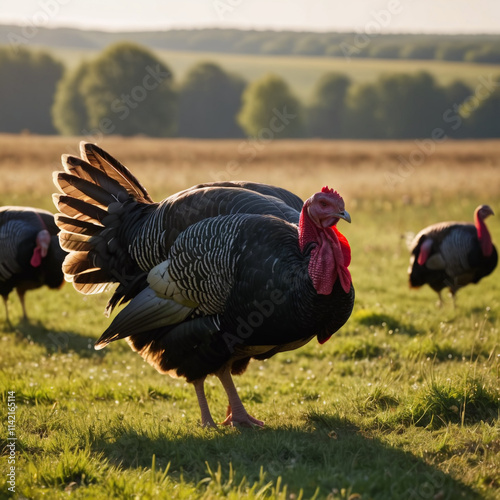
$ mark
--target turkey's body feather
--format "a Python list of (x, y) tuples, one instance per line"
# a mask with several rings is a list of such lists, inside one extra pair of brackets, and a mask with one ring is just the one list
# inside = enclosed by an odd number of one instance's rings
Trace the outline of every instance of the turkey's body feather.
[[(318, 295), (308, 274), (309, 255), (301, 252), (298, 243), (296, 226), (274, 216), (241, 214), (232, 216), (220, 216), (194, 224), (180, 234), (170, 250), (165, 281), (159, 285), (157, 281), (151, 286), (164, 297), (165, 305), (170, 307), (176, 292), (193, 306), (183, 312), (191, 316), (180, 323), (170, 324), (171, 315), (165, 318), (166, 325), (150, 328), (148, 322), (150, 302), (140, 301), (133, 315), (140, 315), (145, 310), (144, 318), (131, 326), (129, 307), (134, 307), (135, 298), (117, 317), (99, 340), (98, 346), (119, 338), (129, 337), (129, 343), (161, 372), (173, 372), (192, 380), (221, 369), (225, 364), (257, 357), (261, 360), (278, 352), (296, 348), (317, 336), (322, 339), (330, 336), (346, 322), (352, 311), (354, 296), (354, 288), (346, 294), (338, 281), (330, 295)], [(181, 337), (183, 348), (178, 348)], [(178, 304), (183, 299), (176, 298)]]

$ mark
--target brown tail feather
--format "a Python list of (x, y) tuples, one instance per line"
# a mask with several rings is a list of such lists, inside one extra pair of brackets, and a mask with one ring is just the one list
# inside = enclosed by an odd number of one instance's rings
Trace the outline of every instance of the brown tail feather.
[(73, 277), (78, 274), (89, 271), (99, 269), (95, 267), (88, 257), (88, 252), (76, 252), (74, 251), (69, 254), (64, 261), (62, 268), (64, 273), (66, 276), (67, 281), (73, 281)]
[(53, 195), (54, 202), (60, 213), (56, 215), (56, 222), (60, 230), (59, 236), (61, 247), (70, 252), (64, 261), (63, 270), (67, 281), (71, 281), (76, 290), (85, 294), (91, 294), (103, 292), (118, 281), (120, 293), (116, 292), (107, 307), (108, 312), (128, 293), (131, 287), (141, 289), (144, 281), (143, 276), (135, 285), (135, 275), (142, 272), (128, 252), (128, 230), (133, 231), (137, 228), (131, 223), (128, 214), (135, 214), (134, 220), (137, 224), (137, 215), (142, 213), (142, 209), (137, 210), (137, 204), (144, 208), (151, 208), (152, 201), (147, 192), (135, 177), (120, 163), (95, 145), (81, 143), (82, 159), (64, 154), (62, 160), (64, 172), (54, 172), (54, 182), (61, 194)]
[(64, 195), (54, 194), (53, 199), (54, 203), (60, 212), (70, 217), (80, 220), (93, 222), (102, 225), (102, 221), (106, 218), (108, 212), (94, 205), (88, 203), (79, 199)]
[(154, 203), (147, 191), (133, 174), (123, 165), (117, 160), (95, 144), (88, 143), (81, 141), (80, 146), (81, 154), (84, 159), (94, 167), (99, 169), (104, 172), (112, 179), (118, 182), (136, 201), (144, 203)]
[(62, 193), (66, 195), (86, 202), (104, 209), (110, 204), (117, 200), (116, 198), (103, 188), (86, 180), (74, 176), (65, 172), (54, 172), (54, 182)]
[(62, 161), (65, 172), (75, 177), (99, 186), (105, 190), (106, 192), (115, 197), (115, 201), (118, 200), (124, 202), (130, 196), (127, 190), (120, 183), (109, 176), (107, 172), (93, 166), (84, 160), (70, 155), (62, 155)]
[(61, 247), (65, 250), (69, 252), (75, 251), (76, 252), (88, 252), (93, 249), (93, 245), (89, 241), (89, 237), (82, 235), (77, 235), (63, 231), (59, 235), (59, 240)]
[(82, 234), (87, 236), (91, 236), (97, 234), (101, 229), (102, 231), (102, 226), (97, 226), (89, 222), (84, 221), (72, 218), (59, 213), (55, 215), (55, 221), (57, 226), (61, 229), (68, 233), (77, 234)]

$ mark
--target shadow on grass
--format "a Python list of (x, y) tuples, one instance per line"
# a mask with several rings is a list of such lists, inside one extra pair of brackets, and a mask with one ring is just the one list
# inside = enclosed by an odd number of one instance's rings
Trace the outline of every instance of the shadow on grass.
[(482, 306), (475, 306), (471, 308), (471, 312), (478, 315), (483, 317), (488, 323), (495, 324), (498, 320), (499, 313), (496, 309)]
[(353, 314), (353, 320), (361, 325), (369, 327), (380, 327), (384, 328), (388, 331), (395, 333), (403, 334), (411, 336), (414, 336), (419, 332), (413, 325), (399, 321), (397, 318), (384, 313), (380, 313), (369, 310), (361, 310)]
[[(93, 443), (95, 450), (123, 469), (141, 467), (150, 468), (154, 454), (157, 468), (164, 469), (170, 465), (169, 474), (175, 481), (181, 477), (194, 485), (219, 480), (221, 490), (235, 488), (242, 482), (250, 487), (258, 482), (263, 469), (266, 481), (287, 486), (287, 498), (298, 498), (302, 489), (305, 498), (311, 498), (317, 492), (316, 498), (360, 498), (387, 499), (392, 498), (431, 499), (480, 498), (471, 488), (411, 453), (391, 446), (379, 439), (370, 437), (348, 420), (339, 418), (331, 414), (309, 413), (301, 427), (287, 427), (265, 428), (261, 430), (241, 429), (204, 430), (187, 428), (173, 432), (167, 428), (156, 436), (146, 430), (130, 428), (110, 441), (98, 440)], [(219, 470), (223, 476), (216, 478), (209, 472)]]
[(95, 351), (94, 346), (95, 339), (85, 336), (73, 331), (60, 331), (48, 329), (42, 324), (38, 322), (22, 321), (14, 327), (14, 333), (20, 337), (45, 347), (48, 353), (60, 352), (63, 353), (73, 352), (77, 354), (81, 357), (91, 357), (98, 356), (102, 357), (106, 354), (101, 351)]

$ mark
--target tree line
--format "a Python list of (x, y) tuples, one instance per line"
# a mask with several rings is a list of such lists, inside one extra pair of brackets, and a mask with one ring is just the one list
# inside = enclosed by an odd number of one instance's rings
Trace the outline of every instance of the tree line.
[[(139, 32), (117, 33), (60, 28), (49, 29), (41, 26), (0, 26), (0, 43), (5, 43), (16, 49), (35, 42), (43, 46), (47, 46), (102, 49), (123, 39), (155, 49), (182, 51), (194, 51), (245, 54), (299, 56), (340, 57), (352, 58), (415, 59), (474, 62), (495, 64), (500, 63), (500, 36), (493, 34), (472, 35), (462, 34), (447, 35), (439, 34), (394, 34), (382, 32), (390, 25), (393, 16), (399, 16), (403, 3), (395, 0), (384, 9), (372, 10), (360, 32), (308, 32), (228, 29), (175, 29), (158, 32)], [(216, 2), (221, 10), (221, 16), (229, 14), (231, 7), (230, 2)]]
[(47, 53), (24, 50), (0, 49), (0, 131), (15, 133), (25, 130), (41, 134), (90, 135), (120, 134), (127, 136), (142, 134), (155, 137), (233, 138), (246, 136), (266, 140), (274, 138), (349, 138), (372, 139), (433, 138), (439, 134), (457, 138), (474, 137), (500, 137), (500, 78), (484, 77), (472, 88), (459, 80), (445, 86), (437, 83), (431, 74), (424, 72), (408, 74), (384, 74), (373, 82), (355, 83), (342, 73), (326, 73), (317, 83), (309, 103), (301, 102), (287, 83), (280, 76), (269, 74), (250, 83), (210, 62), (202, 62), (191, 68), (181, 82), (176, 83), (169, 67), (146, 48), (130, 43), (119, 43), (109, 47), (92, 60), (85, 61), (71, 71), (64, 71), (64, 66)]

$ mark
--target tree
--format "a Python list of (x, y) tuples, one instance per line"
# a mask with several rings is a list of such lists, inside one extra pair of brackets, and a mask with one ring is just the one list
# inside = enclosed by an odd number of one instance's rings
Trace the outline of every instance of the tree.
[(446, 103), (443, 90), (437, 85), (432, 75), (422, 71), (414, 74), (396, 74), (384, 75), (379, 78), (376, 86), (378, 97), (378, 115), (382, 129), (386, 138), (412, 138), (429, 137), (434, 129), (442, 126), (443, 122), (442, 116), (446, 109)]
[(324, 55), (325, 51), (325, 43), (324, 39), (318, 35), (306, 35), (300, 37), (296, 42), (293, 47), (293, 54), (300, 55)]
[(169, 69), (149, 51), (137, 45), (129, 43), (119, 43), (108, 48), (95, 60), (89, 64), (88, 73), (83, 83), (83, 87), (90, 129), (97, 129), (104, 133), (114, 133), (128, 136), (138, 134), (161, 137), (173, 135), (176, 128), (176, 96), (172, 87), (172, 74)]
[(315, 137), (330, 138), (337, 138), (343, 135), (345, 125), (346, 97), (348, 89), (351, 84), (350, 80), (346, 75), (335, 72), (331, 72), (326, 74), (319, 80), (314, 92), (313, 104), (308, 111), (308, 127), (310, 135)]
[(433, 43), (416, 43), (414, 44), (408, 44), (402, 47), (400, 54), (401, 59), (419, 59), (424, 60), (435, 59), (436, 47)]
[(248, 86), (243, 94), (243, 105), (237, 118), (240, 125), (247, 134), (265, 140), (276, 138), (295, 137), (301, 137), (304, 133), (304, 122), (300, 102), (291, 92), (285, 81), (276, 75), (270, 74), (255, 81)]
[(467, 128), (464, 122), (459, 115), (459, 109), (462, 103), (468, 99), (473, 93), (472, 89), (463, 82), (459, 80), (455, 80), (443, 88), (446, 105), (445, 106), (446, 110), (443, 116), (447, 125), (447, 135), (456, 138), (464, 138), (467, 134)]
[(472, 94), (472, 89), (466, 84), (460, 80), (454, 80), (444, 88), (444, 92), (447, 106), (450, 107), (457, 105), (459, 106), (464, 100)]
[(243, 32), (240, 36), (240, 39), (234, 43), (233, 48), (235, 53), (252, 54), (256, 54), (260, 53), (263, 45), (268, 41), (272, 40), (273, 35), (266, 32), (258, 32), (251, 31), (247, 32)]
[(68, 75), (58, 89), (57, 103), (54, 107), (54, 119), (61, 133), (84, 134), (119, 134), (127, 136), (137, 134), (159, 137), (173, 135), (176, 129), (176, 95), (172, 87), (172, 75), (169, 69), (149, 51), (137, 45), (129, 43), (119, 43), (110, 47), (94, 60), (80, 66), (75, 73)]
[[(481, 99), (477, 96), (471, 96), (471, 100), (465, 100), (460, 109), (460, 114), (465, 121), (466, 135), (470, 137), (481, 138), (500, 138), (500, 122), (498, 118), (500, 115), (500, 89), (496, 88), (487, 98)], [(500, 81), (500, 75), (497, 79), (497, 86)]]
[(449, 43), (444, 43), (440, 44), (436, 50), (435, 56), (437, 60), (438, 59), (450, 61), (463, 61), (467, 52), (475, 47), (469, 43), (463, 43), (451, 42)]
[(383, 138), (384, 134), (380, 126), (380, 122), (378, 110), (379, 106), (379, 98), (375, 84), (369, 83), (361, 83), (350, 87), (346, 99), (346, 115), (345, 122), (346, 136), (350, 138)]
[(486, 44), (476, 49), (471, 49), (466, 53), (464, 58), (466, 61), (480, 63), (489, 63), (496, 64), (500, 63), (500, 47), (498, 47), (498, 44)]
[(241, 99), (243, 90), (246, 84), (241, 78), (228, 74), (217, 65), (212, 63), (200, 63), (190, 70), (180, 88), (179, 95), (179, 135), (186, 137), (219, 138), (230, 137), (242, 137), (243, 133), (236, 120), (236, 116), (241, 106)]
[(83, 62), (73, 71), (67, 71), (64, 76), (59, 82), (52, 111), (53, 122), (55, 127), (60, 134), (67, 135), (82, 135), (89, 127), (89, 123), (84, 93), (83, 92), (83, 83), (88, 71), (88, 63)]
[(424, 71), (413, 74), (389, 74), (383, 75), (374, 83), (356, 85), (348, 94), (347, 105), (348, 110), (346, 122), (349, 136), (357, 138), (379, 138), (390, 139), (430, 137), (435, 129), (444, 127), (443, 114), (447, 111), (445, 94), (442, 88), (437, 85), (433, 77)]
[(397, 44), (392, 43), (383, 43), (374, 46), (370, 49), (369, 53), (370, 57), (384, 59), (398, 59), (400, 56), (400, 51), (401, 47)]
[(282, 54), (287, 55), (291, 53), (291, 49), (295, 41), (296, 36), (285, 34), (277, 34), (270, 39), (264, 42), (260, 47), (260, 54)]
[(53, 104), (56, 86), (63, 73), (63, 65), (45, 52), (35, 53), (19, 47), (16, 51), (6, 48), (0, 50), (0, 107), (0, 132), (18, 133), (23, 130), (28, 130), (35, 133), (50, 134), (55, 132), (51, 118), (51, 108)]

